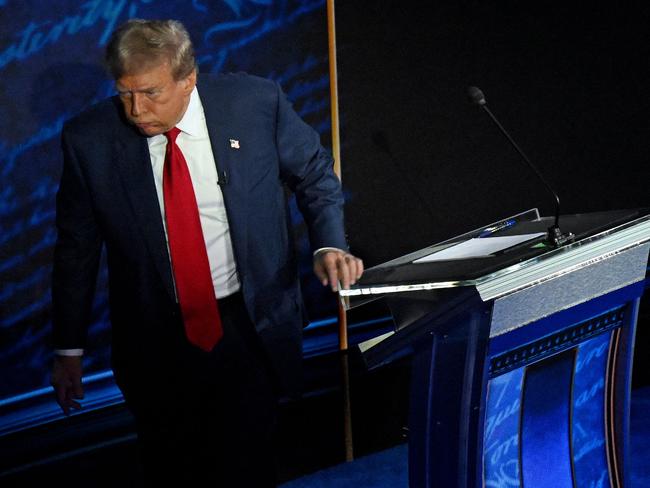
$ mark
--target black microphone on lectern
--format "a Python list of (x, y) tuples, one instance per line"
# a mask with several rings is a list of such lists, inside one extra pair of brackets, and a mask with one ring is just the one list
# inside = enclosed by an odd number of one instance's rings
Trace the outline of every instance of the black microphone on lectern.
[(559, 229), (560, 206), (560, 201), (559, 197), (538, 169), (532, 163), (515, 142), (488, 108), (486, 102), (484, 94), (478, 87), (473, 86), (468, 88), (467, 93), (471, 101), (483, 109), (506, 137), (519, 154), (552, 194), (555, 200), (555, 218), (554, 225), (548, 228), (547, 233), (547, 240), (557, 247), (563, 245), (574, 240), (575, 236), (571, 233), (564, 233)]

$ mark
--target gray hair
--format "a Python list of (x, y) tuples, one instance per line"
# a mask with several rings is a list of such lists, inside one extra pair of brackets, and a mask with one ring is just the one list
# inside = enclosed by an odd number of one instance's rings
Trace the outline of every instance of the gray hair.
[(196, 67), (193, 46), (188, 32), (180, 22), (175, 20), (154, 20), (130, 19), (115, 30), (110, 39), (106, 49), (105, 58), (108, 69), (115, 80), (127, 74), (136, 74), (169, 61), (174, 79), (179, 80), (189, 75)]

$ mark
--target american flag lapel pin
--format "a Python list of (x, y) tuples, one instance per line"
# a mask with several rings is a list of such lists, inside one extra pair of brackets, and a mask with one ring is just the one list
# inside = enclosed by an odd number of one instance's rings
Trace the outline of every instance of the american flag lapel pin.
[(229, 139), (231, 149), (240, 149), (240, 144), (239, 140), (233, 139)]

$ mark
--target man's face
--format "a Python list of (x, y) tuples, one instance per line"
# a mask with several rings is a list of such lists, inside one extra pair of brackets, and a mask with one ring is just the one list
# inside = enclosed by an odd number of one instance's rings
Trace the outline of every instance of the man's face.
[(186, 110), (189, 103), (190, 95), (196, 83), (196, 71), (194, 70), (186, 78), (175, 80), (168, 62), (163, 63), (135, 74), (126, 74), (116, 80), (116, 88), (124, 108), (125, 114), (129, 121), (137, 127), (141, 133), (147, 136), (152, 136), (164, 133), (173, 127), (179, 122)]

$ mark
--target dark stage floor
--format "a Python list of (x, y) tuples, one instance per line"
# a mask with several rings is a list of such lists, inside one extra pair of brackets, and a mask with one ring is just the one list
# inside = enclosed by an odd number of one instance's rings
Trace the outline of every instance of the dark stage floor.
[[(403, 361), (377, 371), (355, 375), (352, 379), (354, 436), (356, 462), (344, 463), (341, 396), (339, 390), (331, 389), (295, 402), (283, 404), (280, 421), (280, 442), (277, 453), (277, 462), (282, 488), (320, 488), (350, 486), (357, 488), (407, 488), (407, 471), (406, 425), (409, 365)], [(3, 488), (32, 486), (99, 487), (140, 487), (135, 444), (129, 414), (120, 406), (114, 406), (103, 412), (94, 412), (84, 417), (78, 416), (15, 438), (16, 451), (28, 449), (32, 458), (24, 457), (20, 470), (0, 477), (0, 484)], [(637, 384), (633, 391), (631, 441), (631, 488), (650, 487), (650, 386)], [(67, 447), (57, 444), (56, 440), (63, 437), (69, 439)], [(331, 362), (330, 367), (337, 367), (336, 362)]]
[[(140, 487), (135, 440), (131, 418), (121, 404), (103, 410), (88, 413), (84, 416), (78, 415), (12, 436), (12, 445), (2, 442), (3, 457), (12, 456), (15, 460), (12, 464), (14, 471), (0, 475), (0, 484), (3, 488), (32, 486), (99, 487)], [(280, 414), (277, 462), (280, 481), (284, 483), (344, 462), (343, 417), (341, 392), (333, 387), (294, 402), (283, 403)], [(360, 458), (404, 443), (408, 386), (408, 366), (406, 362), (400, 362), (376, 372), (352, 374), (353, 423), (355, 440), (355, 455)], [(336, 359), (329, 357), (322, 366), (328, 368), (339, 368)]]

